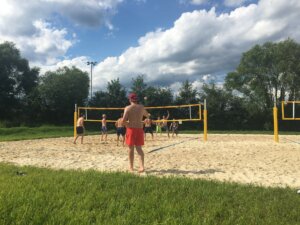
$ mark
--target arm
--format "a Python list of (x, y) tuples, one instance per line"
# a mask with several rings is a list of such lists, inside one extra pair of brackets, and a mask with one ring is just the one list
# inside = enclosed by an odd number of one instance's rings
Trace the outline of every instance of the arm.
[(167, 115), (166, 120), (168, 120), (170, 115), (169, 111), (167, 111)]
[(143, 110), (143, 116), (146, 117), (149, 115), (149, 114), (145, 108)]
[(128, 124), (128, 113), (127, 106), (124, 110), (122, 121), (122, 124), (125, 126), (129, 125)]

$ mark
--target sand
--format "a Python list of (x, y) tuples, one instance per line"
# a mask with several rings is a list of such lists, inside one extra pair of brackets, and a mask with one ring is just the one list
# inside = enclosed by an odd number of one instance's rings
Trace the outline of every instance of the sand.
[[(177, 137), (168, 139), (165, 135), (156, 137), (152, 140), (146, 141), (144, 148), (145, 156), (145, 165), (146, 171), (143, 175), (176, 176), (217, 180), (264, 186), (300, 188), (300, 136), (280, 135), (280, 143), (274, 143), (272, 135), (249, 135), (227, 134), (212, 134), (208, 136), (208, 140), (205, 144), (201, 135), (187, 135), (181, 134)], [(0, 142), (0, 162), (6, 162), (18, 165), (27, 165), (57, 169), (78, 169), (82, 170), (91, 169), (101, 171), (127, 171), (128, 165), (127, 147), (116, 146), (115, 135), (109, 135), (107, 143), (101, 142), (99, 136), (88, 136), (84, 138), (84, 144), (72, 144), (73, 138), (59, 138), (6, 142)], [(135, 154), (135, 166), (137, 171), (138, 167), (137, 154)]]

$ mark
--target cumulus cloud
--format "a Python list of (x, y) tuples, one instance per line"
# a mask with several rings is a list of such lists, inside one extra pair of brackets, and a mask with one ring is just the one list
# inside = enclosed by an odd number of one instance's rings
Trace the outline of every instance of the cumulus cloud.
[(88, 61), (92, 61), (91, 60), (89, 57), (85, 56), (81, 56), (79, 57), (78, 57), (70, 59), (65, 59), (58, 62), (54, 64), (48, 65), (38, 64), (34, 65), (37, 66), (41, 68), (41, 74), (43, 74), (48, 71), (54, 71), (58, 69), (58, 68), (67, 67), (72, 67), (74, 66), (83, 71), (90, 73), (90, 68), (87, 64)]
[(133, 77), (139, 74), (145, 74), (145, 80), (151, 84), (159, 84), (169, 86), (173, 83), (180, 82), (188, 79), (193, 82), (206, 74), (216, 77), (216, 83), (223, 79), (227, 72), (234, 70), (238, 64), (242, 53), (248, 50), (256, 44), (261, 44), (267, 41), (279, 41), (290, 37), (300, 42), (300, 25), (298, 22), (300, 18), (300, 1), (296, 0), (286, 1), (262, 0), (257, 4), (251, 4), (247, 6), (241, 6), (227, 13), (217, 13), (214, 7), (209, 10), (196, 10), (192, 12), (183, 13), (174, 23), (173, 27), (165, 30), (159, 29), (148, 33), (139, 39), (138, 46), (129, 48), (117, 57), (109, 57), (98, 64), (95, 68), (95, 78), (94, 83), (98, 88), (102, 88), (109, 80), (119, 78), (125, 85), (129, 83)]
[(207, 2), (207, 0), (190, 0), (190, 3), (196, 5), (200, 5)]
[(224, 5), (231, 7), (234, 7), (239, 6), (246, 2), (246, 0), (225, 0), (224, 3)]
[(188, 4), (197, 5), (201, 5), (208, 2), (208, 0), (179, 0), (179, 3), (182, 4)]
[(111, 16), (116, 12), (116, 7), (124, 0), (79, 0), (75, 1), (71, 0), (45, 0), (35, 1), (5, 0), (1, 0), (0, 5), (0, 42), (7, 41), (13, 41), (21, 51), (23, 55), (33, 63), (41, 63), (52, 64), (61, 59), (71, 47), (77, 42), (76, 38), (76, 34), (70, 34), (66, 28), (55, 25), (57, 21), (56, 15), (71, 21), (76, 25), (81, 25), (90, 27), (103, 25), (107, 26), (111, 31), (114, 28), (110, 21)]

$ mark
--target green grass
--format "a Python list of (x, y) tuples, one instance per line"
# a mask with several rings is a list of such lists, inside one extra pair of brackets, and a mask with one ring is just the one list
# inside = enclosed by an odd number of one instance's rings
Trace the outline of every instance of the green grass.
[(205, 224), (252, 225), (250, 224), (279, 225), (283, 224), (291, 225), (300, 223), (300, 197), (294, 190), (287, 188), (266, 188), (210, 181), (175, 178), (141, 177), (123, 173), (101, 173), (93, 171), (70, 171), (41, 169), (30, 167), (17, 167), (12, 165), (0, 164), (0, 224), (95, 224), (131, 224), (163, 224), (167, 225), (178, 224), (198, 225)]
[(73, 136), (73, 127), (61, 126), (60, 127), (56, 126), (43, 126), (39, 127), (22, 127), (4, 128), (0, 128), (0, 141), (15, 141), (19, 140), (36, 139), (45, 138), (58, 137), (62, 137)]
[[(4, 128), (0, 128), (0, 142), (3, 141), (16, 141), (20, 140), (37, 139), (45, 138), (66, 137), (72, 137), (74, 132), (72, 126), (43, 126), (39, 127), (20, 127)], [(99, 134), (99, 131), (88, 131), (87, 134)]]

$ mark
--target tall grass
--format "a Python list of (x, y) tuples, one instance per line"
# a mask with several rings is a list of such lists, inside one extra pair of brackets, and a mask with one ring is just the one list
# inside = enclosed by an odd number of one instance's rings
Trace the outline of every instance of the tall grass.
[(174, 224), (219, 224), (237, 224), (246, 225), (255, 224), (274, 225), (287, 224), (291, 225), (300, 223), (300, 196), (296, 194), (294, 189), (267, 188), (217, 182), (213, 181), (194, 180), (179, 178), (140, 177), (122, 173), (103, 173), (92, 171), (70, 171), (42, 169), (30, 167), (18, 167), (4, 164), (0, 164), (0, 224), (124, 224), (163, 224), (167, 225)]

